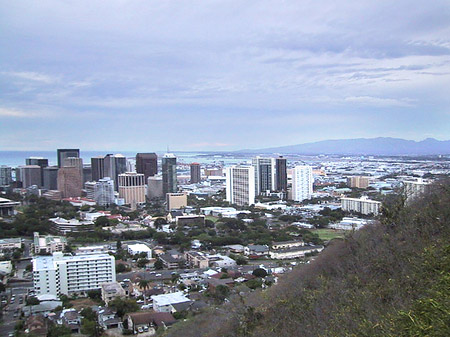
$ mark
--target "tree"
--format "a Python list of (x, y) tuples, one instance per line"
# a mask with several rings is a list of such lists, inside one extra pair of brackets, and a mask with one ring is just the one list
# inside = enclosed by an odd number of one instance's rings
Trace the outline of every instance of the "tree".
[(26, 305), (37, 305), (41, 302), (35, 297), (28, 297), (26, 300)]
[(116, 309), (117, 313), (119, 317), (123, 317), (126, 313), (138, 311), (139, 310), (139, 306), (138, 305), (135, 301), (128, 299), (123, 299), (118, 297), (109, 302), (108, 306), (113, 308)]
[(94, 300), (99, 300), (97, 301), (101, 300), (101, 290), (89, 290), (87, 293), (88, 297)]
[(164, 268), (164, 266), (163, 262), (159, 259), (157, 259), (154, 264), (155, 269), (159, 270)]
[(262, 268), (256, 268), (252, 273), (254, 276), (262, 278), (267, 276), (268, 274), (266, 270)]
[(138, 284), (141, 289), (142, 289), (144, 301), (144, 304), (146, 304), (146, 297), (145, 293), (146, 291), (149, 287), (150, 282), (149, 280), (141, 279)]
[(82, 319), (81, 329), (81, 333), (87, 335), (91, 337), (95, 337), (100, 335), (100, 330), (96, 321), (84, 318), (85, 319)]
[(122, 243), (120, 239), (118, 239), (116, 244), (116, 248), (118, 251), (122, 249)]
[(140, 258), (137, 262), (137, 266), (140, 268), (144, 268), (149, 262), (149, 260), (145, 258)]
[(119, 273), (125, 272), (129, 270), (129, 269), (125, 264), (121, 263), (117, 264), (116, 268), (116, 272)]
[(95, 321), (97, 316), (95, 312), (93, 311), (91, 307), (85, 307), (87, 308), (83, 308), (80, 313), (84, 318), (88, 320)]
[(109, 225), (110, 223), (109, 219), (105, 216), (100, 216), (102, 217), (98, 217), (95, 221), (95, 225), (98, 227), (104, 227)]
[(215, 298), (221, 302), (223, 302), (228, 295), (229, 295), (230, 291), (229, 287), (228, 287), (224, 285), (218, 285), (215, 289), (213, 297)]
[(56, 324), (50, 326), (48, 332), (47, 337), (70, 337), (71, 335), (71, 330), (68, 326), (62, 325), (56, 325)]

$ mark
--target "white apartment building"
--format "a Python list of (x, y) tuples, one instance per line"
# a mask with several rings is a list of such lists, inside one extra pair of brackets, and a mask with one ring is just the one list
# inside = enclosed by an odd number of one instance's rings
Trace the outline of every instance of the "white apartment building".
[(342, 210), (349, 212), (356, 212), (367, 215), (371, 214), (375, 215), (379, 214), (382, 202), (371, 200), (366, 196), (364, 196), (360, 198), (349, 198), (345, 197), (341, 198), (341, 206)]
[(84, 293), (90, 290), (100, 289), (102, 284), (116, 281), (115, 264), (115, 258), (107, 254), (97, 254), (74, 256), (65, 256), (60, 251), (50, 256), (38, 256), (32, 259), (33, 269), (33, 286), (37, 296), (47, 294), (58, 296), (62, 294), (68, 295)]
[(145, 174), (130, 172), (118, 175), (119, 183), (119, 194), (120, 198), (124, 198), (126, 204), (130, 204), (132, 208), (135, 208), (137, 204), (145, 203), (146, 199), (145, 198)]
[(240, 206), (247, 205), (251, 205), (255, 203), (255, 195), (256, 191), (255, 182), (255, 168), (252, 166), (242, 166), (238, 165), (227, 168), (226, 173), (226, 200), (232, 204), (235, 204)]
[(67, 239), (61, 236), (43, 235), (39, 235), (39, 232), (34, 232), (33, 243), (33, 250), (35, 254), (43, 253), (49, 253), (60, 252), (64, 250), (67, 243)]
[(305, 165), (297, 166), (293, 169), (292, 182), (292, 200), (301, 202), (306, 199), (310, 199), (313, 192), (313, 184), (314, 180), (313, 179), (312, 170), (311, 166)]
[[(100, 178), (99, 181), (95, 183), (94, 192), (94, 199), (98, 205), (103, 206), (108, 206), (114, 204), (115, 200), (114, 180), (108, 177)], [(120, 174), (119, 177), (120, 180)]]
[(252, 159), (252, 165), (255, 170), (255, 191), (256, 195), (262, 194), (268, 191), (276, 191), (276, 179), (275, 158), (262, 158), (258, 156)]
[(404, 186), (404, 190), (407, 200), (407, 202), (409, 202), (420, 196), (430, 190), (431, 182), (423, 179), (419, 178), (415, 180), (403, 181)]

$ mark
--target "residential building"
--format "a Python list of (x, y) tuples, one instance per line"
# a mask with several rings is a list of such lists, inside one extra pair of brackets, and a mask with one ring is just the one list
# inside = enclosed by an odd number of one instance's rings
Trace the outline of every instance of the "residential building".
[(176, 322), (176, 320), (171, 313), (167, 312), (137, 312), (135, 313), (131, 313), (125, 316), (128, 324), (128, 328), (135, 334), (142, 332), (151, 336), (155, 335), (157, 329), (166, 329)]
[(264, 194), (267, 192), (274, 191), (276, 182), (275, 176), (276, 172), (275, 167), (275, 158), (265, 158), (257, 157), (252, 159), (252, 164), (254, 168), (255, 172), (255, 191), (256, 195)]
[(190, 266), (192, 268), (208, 268), (209, 266), (209, 258), (204, 253), (200, 252), (192, 251), (185, 252), (185, 253), (184, 257), (186, 261), (186, 264)]
[(162, 166), (163, 188), (163, 194), (170, 193), (177, 193), (177, 160), (174, 154), (166, 153), (162, 159)]
[(136, 158), (136, 172), (139, 173), (144, 174), (146, 181), (148, 177), (155, 176), (158, 172), (157, 157), (156, 153), (137, 153)]
[(223, 176), (223, 169), (221, 168), (205, 168), (204, 171), (205, 176), (208, 177), (215, 176), (219, 176), (217, 177)]
[(95, 187), (97, 182), (93, 181), (89, 181), (84, 183), (84, 190), (88, 199), (95, 200)]
[(34, 232), (32, 249), (35, 254), (50, 253), (59, 252), (63, 252), (67, 244), (67, 239), (61, 236), (45, 235), (41, 235), (40, 236), (38, 232)]
[(256, 183), (255, 168), (252, 166), (242, 166), (238, 165), (227, 168), (226, 173), (226, 199), (229, 203), (234, 204), (241, 206), (247, 205), (251, 205), (255, 203)]
[(187, 206), (187, 194), (185, 193), (167, 193), (166, 196), (166, 207), (168, 211), (170, 211), (174, 209), (179, 209), (183, 208)]
[(94, 186), (94, 199), (98, 205), (103, 206), (109, 206), (115, 203), (115, 199), (114, 182), (110, 177), (106, 177), (98, 179)]
[(78, 149), (57, 149), (57, 163), (59, 168), (63, 167), (64, 161), (66, 158), (71, 157), (75, 157), (79, 158), (80, 156), (80, 150)]
[(292, 200), (300, 202), (307, 199), (310, 199), (313, 192), (313, 179), (312, 170), (311, 166), (305, 165), (297, 166), (293, 169), (292, 183)]
[(368, 187), (369, 185), (369, 177), (361, 176), (350, 176), (352, 177), (347, 177), (347, 185), (352, 188), (359, 188), (364, 189)]
[(136, 173), (132, 172), (128, 172), (119, 175), (119, 194), (120, 198), (124, 198), (126, 204), (130, 204), (133, 209), (135, 209), (136, 205), (145, 203), (145, 178), (144, 174)]
[(82, 178), (80, 169), (77, 167), (61, 167), (58, 171), (57, 183), (58, 189), (61, 193), (63, 198), (74, 197), (81, 197), (82, 187)]
[(303, 257), (307, 254), (309, 254), (322, 251), (324, 247), (322, 246), (291, 246), (293, 247), (273, 250), (272, 249), (269, 253), (270, 258), (275, 259), (293, 259)]
[(12, 182), (12, 168), (10, 167), (5, 165), (1, 165), (0, 168), (0, 186), (9, 186)]
[(408, 203), (426, 193), (430, 191), (431, 185), (431, 181), (428, 181), (421, 178), (419, 178), (415, 180), (407, 180), (403, 181), (404, 188), (404, 192)]
[(287, 159), (281, 156), (275, 159), (275, 175), (276, 179), (275, 190), (283, 193), (286, 198), (287, 188)]
[(304, 242), (302, 241), (295, 240), (291, 241), (277, 242), (272, 244), (272, 250), (287, 249), (293, 248), (296, 247), (300, 247), (304, 246)]
[(10, 275), (13, 270), (12, 263), (11, 261), (0, 261), (0, 284), (1, 282), (2, 277), (3, 279), (3, 275)]
[(6, 250), (10, 250), (19, 249), (22, 247), (22, 239), (20, 238), (3, 238), (5, 239), (0, 239), (0, 252), (2, 252)]
[(191, 303), (191, 300), (185, 296), (183, 292), (179, 291), (179, 292), (151, 296), (153, 303), (153, 310), (157, 312), (174, 312), (173, 305), (183, 303)]
[(57, 190), (58, 167), (56, 166), (49, 166), (44, 168), (43, 169), (43, 188), (49, 190)]
[(23, 166), (19, 166), (16, 171), (17, 176), (17, 180), (21, 181), (22, 183), (22, 187), (25, 188), (35, 185), (39, 187), (43, 186), (42, 185), (41, 167), (37, 165), (25, 165)]
[(32, 259), (33, 271), (33, 284), (36, 295), (50, 294), (57, 296), (63, 294), (68, 295), (85, 293), (90, 290), (100, 289), (102, 284), (116, 281), (115, 270), (115, 257), (107, 254), (97, 254), (74, 256), (64, 256), (62, 252), (57, 252), (50, 256), (37, 256)]
[(152, 258), (152, 251), (147, 245), (143, 244), (129, 244), (127, 247), (127, 249), (130, 255), (133, 255), (145, 253), (147, 258), (149, 259)]
[(199, 163), (192, 163), (190, 166), (190, 183), (194, 184), (195, 183), (200, 183), (201, 181), (201, 168)]
[(122, 298), (126, 297), (125, 291), (120, 284), (121, 283), (115, 282), (107, 282), (109, 283), (105, 283), (101, 284), (101, 297), (107, 306), (109, 302), (116, 298)]
[(15, 207), (19, 206), (20, 204), (20, 202), (13, 201), (5, 198), (0, 197), (0, 217), (9, 216), (11, 216), (15, 214)]
[(90, 181), (92, 181), (92, 167), (89, 165), (84, 165), (82, 169), (83, 183)]
[(163, 197), (163, 182), (162, 177), (158, 176), (149, 176), (147, 180), (147, 196), (149, 200), (150, 200)]
[(268, 255), (269, 251), (269, 247), (266, 245), (258, 245), (250, 244), (244, 248), (244, 255), (252, 257), (259, 257)]
[(382, 203), (378, 201), (371, 200), (366, 196), (359, 198), (351, 198), (345, 197), (341, 198), (341, 206), (342, 210), (349, 212), (355, 212), (360, 213), (366, 215), (372, 214), (374, 215), (378, 215), (380, 211)]

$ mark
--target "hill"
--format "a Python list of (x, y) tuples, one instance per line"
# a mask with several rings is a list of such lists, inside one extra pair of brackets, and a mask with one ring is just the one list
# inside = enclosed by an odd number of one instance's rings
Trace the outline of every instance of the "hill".
[(172, 328), (166, 332), (166, 336), (221, 336), (226, 337), (249, 336), (285, 337), (300, 336), (304, 337), (321, 336), (448, 336), (450, 331), (450, 218), (450, 182), (436, 184), (432, 192), (412, 204), (404, 205), (404, 200), (399, 194), (386, 200), (380, 224), (364, 228), (341, 240), (334, 240), (313, 263), (301, 266), (282, 278), (278, 284), (262, 292), (255, 292), (247, 297), (237, 296), (224, 306), (212, 309)]
[(419, 142), (397, 138), (380, 137), (378, 138), (364, 138), (352, 139), (330, 140), (295, 145), (253, 150), (249, 149), (238, 151), (245, 153), (260, 153), (303, 154), (307, 155), (322, 154), (353, 155), (385, 155), (389, 156), (412, 155), (439, 155), (450, 154), (450, 141), (440, 141), (432, 138), (428, 138)]

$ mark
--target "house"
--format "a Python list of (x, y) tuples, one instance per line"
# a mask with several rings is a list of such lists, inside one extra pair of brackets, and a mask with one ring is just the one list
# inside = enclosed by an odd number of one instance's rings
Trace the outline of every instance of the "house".
[(176, 304), (185, 303), (191, 303), (191, 300), (185, 296), (183, 292), (179, 291), (179, 292), (150, 296), (153, 301), (153, 309), (157, 312), (174, 312), (172, 305)]
[(253, 257), (260, 257), (268, 255), (269, 251), (269, 247), (266, 245), (257, 245), (249, 244), (248, 246), (244, 248), (244, 253), (246, 256)]
[(99, 324), (104, 330), (116, 328), (121, 328), (122, 324), (120, 319), (117, 315), (116, 311), (109, 307), (105, 307), (107, 308), (99, 308), (98, 313), (98, 322)]
[(235, 260), (227, 256), (218, 254), (216, 255), (209, 255), (208, 257), (210, 266), (212, 267), (227, 268), (232, 268), (236, 266), (237, 264)]
[(117, 297), (118, 297), (122, 298), (126, 296), (126, 292), (118, 282), (108, 282), (110, 283), (105, 283), (101, 285), (101, 296), (103, 301), (108, 305), (109, 302)]
[(81, 325), (81, 320), (82, 318), (80, 314), (74, 309), (63, 309), (60, 313), (58, 317), (56, 317), (56, 323), (62, 325), (64, 325), (70, 328), (72, 333), (80, 333)]
[(127, 315), (126, 318), (128, 325), (128, 329), (132, 331), (135, 335), (140, 332), (147, 332), (151, 335), (156, 334), (157, 329), (161, 328), (165, 329), (177, 321), (175, 319), (171, 313), (165, 312), (139, 312), (137, 313), (132, 313)]
[(34, 336), (47, 336), (48, 330), (47, 325), (45, 319), (42, 315), (33, 315), (29, 316), (25, 323), (25, 332), (26, 332), (33, 335)]

